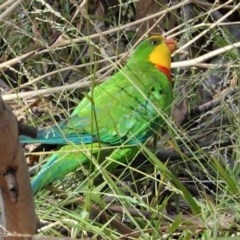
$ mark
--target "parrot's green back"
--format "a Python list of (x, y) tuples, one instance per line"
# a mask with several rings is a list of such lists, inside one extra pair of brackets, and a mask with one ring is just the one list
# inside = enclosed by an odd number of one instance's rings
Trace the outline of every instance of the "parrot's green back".
[[(172, 85), (170, 79), (170, 72), (171, 52), (164, 40), (159, 34), (141, 42), (124, 67), (119, 70), (116, 74), (110, 77), (104, 82), (90, 91), (83, 99), (75, 109), (67, 121), (60, 123), (58, 127), (54, 127), (46, 130), (40, 131), (36, 142), (68, 144), (56, 153), (52, 155), (47, 163), (33, 180), (32, 185), (35, 192), (56, 179), (62, 178), (67, 173), (74, 170), (82, 163), (89, 161), (87, 157), (81, 153), (84, 148), (88, 148), (88, 144), (100, 143), (109, 145), (130, 144), (135, 144), (142, 143), (163, 125), (162, 114), (170, 112), (170, 107), (173, 99), (172, 94)], [(62, 150), (66, 150), (70, 151), (79, 149), (79, 154), (64, 154)], [(133, 151), (127, 151), (127, 157), (131, 157), (136, 151), (135, 146)], [(126, 152), (122, 149), (123, 154), (126, 158)], [(117, 160), (121, 161), (121, 157)], [(62, 169), (58, 171), (55, 169)]]

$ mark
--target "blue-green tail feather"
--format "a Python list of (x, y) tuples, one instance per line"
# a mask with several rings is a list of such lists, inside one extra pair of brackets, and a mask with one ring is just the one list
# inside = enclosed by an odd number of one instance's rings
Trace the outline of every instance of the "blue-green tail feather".
[(90, 134), (72, 133), (67, 135), (62, 132), (59, 128), (55, 127), (51, 128), (37, 129), (37, 136), (36, 138), (32, 138), (24, 135), (20, 135), (20, 142), (28, 144), (32, 143), (47, 144), (52, 144), (63, 145), (71, 143), (77, 144), (84, 143), (90, 143), (95, 142), (97, 141), (96, 137), (91, 136)]

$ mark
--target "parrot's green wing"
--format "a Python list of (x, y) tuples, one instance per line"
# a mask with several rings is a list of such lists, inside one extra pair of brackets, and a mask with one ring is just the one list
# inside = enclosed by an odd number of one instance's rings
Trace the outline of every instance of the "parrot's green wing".
[(96, 88), (86, 97), (83, 100), (74, 111), (63, 131), (66, 136), (84, 132), (93, 136), (99, 141), (112, 144), (119, 144), (124, 141), (131, 143), (139, 141), (145, 141), (151, 134), (152, 127), (156, 127), (156, 122), (161, 125), (161, 113), (169, 111), (172, 100), (172, 95), (171, 88), (166, 76), (156, 69), (143, 63), (137, 72), (142, 73), (141, 77), (135, 76), (131, 69), (134, 67), (135, 71), (137, 66), (129, 66), (110, 79)]

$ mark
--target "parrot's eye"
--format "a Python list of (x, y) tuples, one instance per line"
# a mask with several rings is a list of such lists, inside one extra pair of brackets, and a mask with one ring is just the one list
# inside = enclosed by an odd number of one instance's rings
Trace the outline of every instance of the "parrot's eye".
[(152, 39), (150, 42), (151, 44), (155, 46), (160, 44), (160, 40), (158, 39)]

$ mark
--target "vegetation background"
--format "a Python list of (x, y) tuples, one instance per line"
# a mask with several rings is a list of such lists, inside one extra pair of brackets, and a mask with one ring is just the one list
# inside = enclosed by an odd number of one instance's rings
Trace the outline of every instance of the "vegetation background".
[[(152, 33), (160, 33), (177, 39), (179, 48), (174, 55), (173, 74), (175, 97), (172, 116), (167, 120), (167, 133), (159, 133), (158, 141), (151, 145), (142, 146), (141, 153), (127, 165), (122, 165), (112, 172), (98, 170), (92, 166), (83, 167), (38, 193), (35, 197), (37, 212), (42, 224), (38, 236), (105, 239), (238, 239), (240, 214), (240, 198), (239, 175), (240, 145), (239, 67), (240, 27), (240, 3), (236, 0), (220, 1), (208, 0), (184, 0), (180, 1), (156, 0), (51, 0), (23, 1), (8, 0), (0, 2), (0, 70), (0, 85), (3, 97), (12, 107), (19, 120), (34, 127), (48, 126), (68, 117), (72, 110), (88, 89), (113, 74), (119, 61), (124, 62), (137, 42)], [(29, 159), (30, 172), (33, 176), (43, 162), (47, 151), (35, 151)], [(35, 147), (27, 146), (26, 154)]]

